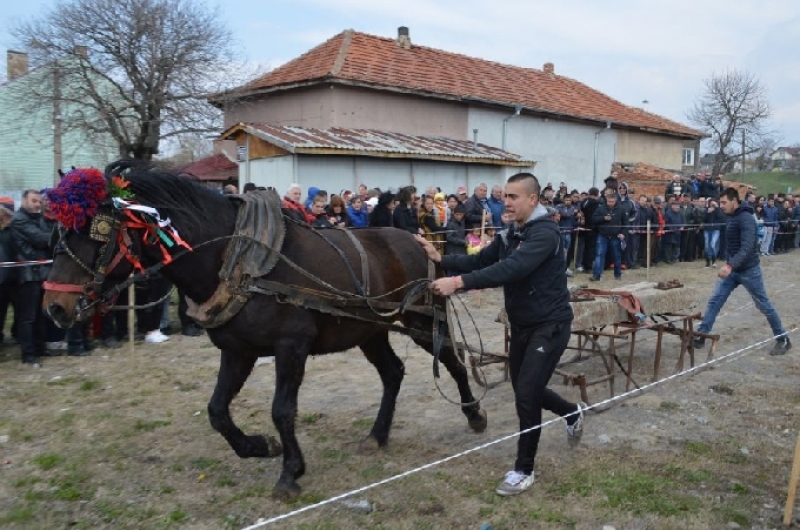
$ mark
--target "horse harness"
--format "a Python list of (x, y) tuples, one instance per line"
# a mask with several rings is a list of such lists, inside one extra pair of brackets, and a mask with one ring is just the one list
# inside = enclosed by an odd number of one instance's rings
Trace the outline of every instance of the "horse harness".
[[(344, 231), (360, 256), (361, 274), (359, 278), (343, 251), (319, 230), (313, 231), (340, 256), (355, 286), (355, 293), (339, 290), (309, 273), (281, 253), (285, 235), (285, 222), (296, 222), (281, 215), (280, 198), (272, 191), (230, 196), (232, 200), (241, 201), (234, 234), (202, 243), (192, 248), (174, 235), (177, 243), (183, 248), (172, 256), (164, 246), (170, 239), (159, 227), (160, 219), (148, 222), (126, 210), (113, 209), (113, 213), (97, 213), (92, 217), (88, 237), (102, 244), (94, 268), (77, 256), (66, 243), (67, 229), (62, 226), (53, 234), (51, 245), (58, 252), (66, 253), (91, 278), (82, 285), (47, 281), (43, 285), (48, 290), (80, 294), (77, 306), (78, 315), (97, 305), (103, 313), (109, 310), (120, 293), (132, 283), (152, 276), (177, 258), (202, 246), (224, 239), (228, 240), (218, 286), (209, 300), (199, 304), (188, 298), (188, 315), (207, 328), (220, 327), (232, 319), (254, 294), (275, 295), (278, 301), (340, 317), (363, 321), (410, 335), (417, 335), (416, 331), (392, 324), (385, 319), (403, 312), (422, 295), (430, 296), (425, 289), (427, 279), (414, 284), (400, 303), (377, 300), (394, 292), (372, 298), (370, 291), (368, 259), (363, 245), (350, 230)], [(288, 285), (264, 279), (280, 260), (323, 288), (319, 289)], [(133, 251), (132, 229), (145, 229), (143, 243), (162, 247), (163, 260), (145, 269)], [(134, 266), (135, 274), (104, 292), (102, 286), (106, 278), (124, 259)], [(380, 319), (368, 318), (355, 314), (352, 309), (370, 308)], [(431, 314), (431, 307), (414, 306), (415, 311)]]

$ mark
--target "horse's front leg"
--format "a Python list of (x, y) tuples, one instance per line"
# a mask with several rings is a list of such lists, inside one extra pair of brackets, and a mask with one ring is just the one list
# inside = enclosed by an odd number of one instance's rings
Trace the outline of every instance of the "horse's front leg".
[(310, 349), (311, 341), (299, 339), (280, 339), (275, 346), (276, 386), (272, 409), (272, 417), (284, 448), (283, 465), (280, 477), (273, 490), (273, 496), (283, 500), (288, 500), (297, 496), (301, 489), (296, 480), (305, 473), (305, 465), (302, 453), (295, 435), (295, 425), (297, 410), (298, 392), (304, 376), (305, 366)]
[(273, 437), (259, 435), (247, 436), (235, 425), (230, 414), (229, 407), (232, 400), (238, 393), (249, 376), (255, 363), (257, 356), (249, 352), (245, 353), (234, 353), (229, 350), (222, 350), (220, 364), (217, 384), (208, 406), (209, 419), (212, 427), (224, 437), (239, 457), (245, 458), (254, 457), (274, 457), (280, 455), (282, 451), (280, 443)]

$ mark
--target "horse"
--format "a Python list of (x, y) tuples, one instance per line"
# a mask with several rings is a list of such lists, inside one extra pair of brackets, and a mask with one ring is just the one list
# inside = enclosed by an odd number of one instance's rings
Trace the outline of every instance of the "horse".
[[(410, 233), (392, 228), (317, 230), (278, 214), (285, 228), (280, 249), (274, 249), (275, 264), (265, 276), (251, 279), (252, 291), (244, 292), (240, 274), (221, 280), (234, 241), (239, 211), (243, 207), (245, 195), (223, 195), (179, 174), (120, 160), (98, 175), (104, 180), (106, 194), (98, 187), (96, 204), (74, 205), (76, 198), (92, 194), (58, 189), (70, 185), (66, 177), (51, 195), (51, 205), (61, 222), (52, 269), (45, 287), (43, 309), (62, 329), (83, 321), (129, 283), (132, 271), (149, 274), (156, 269), (173, 283), (195, 309), (228, 288), (238, 306), (224, 319), (207, 327), (208, 338), (220, 351), (220, 363), (216, 385), (207, 407), (210, 422), (240, 458), (283, 456), (282, 470), (273, 490), (273, 497), (287, 501), (302, 492), (297, 480), (305, 474), (306, 466), (295, 433), (298, 394), (308, 356), (339, 352), (358, 347), (377, 371), (383, 387), (379, 411), (369, 433), (359, 444), (362, 451), (376, 451), (387, 445), (398, 394), (404, 374), (404, 365), (390, 346), (389, 330), (403, 327), (417, 344), (430, 353), (438, 351), (439, 358), (457, 384), (461, 408), (471, 429), (480, 433), (487, 427), (487, 416), (471, 392), (466, 369), (447, 338), (436, 341), (442, 348), (434, 348), (434, 314), (414, 311), (379, 311), (373, 306), (399, 306), (413, 294), (414, 285), (425, 287), (428, 275), (428, 258)], [(268, 435), (246, 435), (234, 422), (228, 409), (260, 357), (274, 357), (276, 379), (271, 415), (280, 440)], [(347, 305), (330, 302), (337, 297), (370, 302)], [(259, 280), (273, 288), (257, 289)], [(250, 265), (241, 258), (236, 267)]]

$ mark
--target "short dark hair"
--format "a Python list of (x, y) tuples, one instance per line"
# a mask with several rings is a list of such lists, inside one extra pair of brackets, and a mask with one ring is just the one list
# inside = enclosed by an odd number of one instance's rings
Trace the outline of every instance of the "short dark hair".
[(740, 202), (739, 192), (733, 187), (727, 187), (721, 192), (720, 197), (725, 196), (728, 200), (733, 201)]
[(25, 189), (23, 193), (22, 198), (24, 199), (28, 197), (28, 195), (33, 194), (40, 195), (43, 193), (39, 190), (35, 189)]
[(588, 195), (594, 197), (600, 196), (599, 195), (599, 189), (595, 187), (591, 187), (588, 191)]
[(244, 184), (243, 190), (245, 193), (256, 190), (256, 186), (254, 182), (249, 182)]
[(454, 215), (456, 213), (466, 213), (466, 208), (464, 204), (465, 203), (460, 202), (454, 207), (453, 211)]
[(523, 182), (530, 179), (532, 181), (530, 191), (538, 196), (539, 196), (541, 192), (541, 187), (539, 182), (536, 176), (531, 173), (524, 172), (518, 173), (508, 178), (507, 183), (514, 183)]

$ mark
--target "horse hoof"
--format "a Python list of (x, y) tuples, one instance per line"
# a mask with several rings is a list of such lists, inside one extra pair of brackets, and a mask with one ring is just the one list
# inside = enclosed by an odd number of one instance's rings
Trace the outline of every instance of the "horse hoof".
[(485, 431), (488, 424), (487, 415), (484, 410), (478, 410), (468, 421), (469, 427), (475, 432), (479, 433)]
[(377, 453), (381, 449), (381, 445), (375, 437), (371, 435), (369, 435), (361, 441), (358, 448), (358, 452), (364, 454), (368, 454)]
[(288, 502), (298, 497), (301, 491), (300, 486), (293, 482), (288, 484), (283, 482), (277, 482), (272, 492), (272, 496), (273, 498), (282, 502)]

